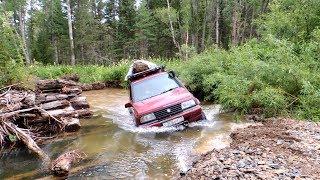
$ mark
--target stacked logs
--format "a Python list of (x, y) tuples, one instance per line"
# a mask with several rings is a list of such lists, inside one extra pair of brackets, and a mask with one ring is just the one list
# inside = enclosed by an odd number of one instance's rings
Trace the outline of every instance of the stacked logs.
[(0, 93), (0, 148), (5, 145), (17, 141), (24, 143), (29, 149), (37, 154), (43, 159), (48, 159), (45, 153), (39, 148), (37, 144), (60, 133), (65, 132), (72, 132), (80, 129), (80, 123), (79, 118), (89, 117), (93, 115), (89, 109), (89, 105), (85, 97), (81, 96), (82, 91), (76, 82), (69, 80), (59, 79), (57, 80), (40, 80), (36, 82), (36, 90), (32, 91), (12, 90), (11, 87), (4, 89)]

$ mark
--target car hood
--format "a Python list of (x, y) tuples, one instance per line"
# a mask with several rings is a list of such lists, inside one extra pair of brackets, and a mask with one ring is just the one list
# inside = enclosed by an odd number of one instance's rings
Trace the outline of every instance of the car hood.
[(137, 112), (139, 115), (143, 115), (160, 110), (166, 107), (180, 103), (189, 100), (193, 98), (193, 96), (187, 89), (183, 87), (180, 87), (173, 90), (145, 100), (138, 102), (133, 103), (134, 108)]

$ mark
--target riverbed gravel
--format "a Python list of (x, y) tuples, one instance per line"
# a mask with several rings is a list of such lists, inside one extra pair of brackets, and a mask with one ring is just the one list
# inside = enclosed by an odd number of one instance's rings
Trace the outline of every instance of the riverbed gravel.
[(192, 168), (186, 173), (181, 175), (180, 179), (320, 179), (320, 124), (312, 122), (300, 121), (282, 118), (274, 119), (267, 120), (260, 125), (253, 125), (242, 129), (238, 129), (231, 133), (232, 142), (229, 147), (219, 150), (213, 150), (203, 155), (194, 163)]

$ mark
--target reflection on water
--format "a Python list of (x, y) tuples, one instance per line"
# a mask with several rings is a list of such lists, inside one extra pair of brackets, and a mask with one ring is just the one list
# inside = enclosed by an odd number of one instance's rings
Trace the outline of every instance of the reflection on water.
[[(146, 178), (157, 179), (168, 179), (176, 176), (181, 172), (189, 169), (194, 158), (201, 153), (205, 153), (213, 148), (222, 148), (228, 145), (229, 141), (228, 135), (230, 131), (235, 125), (229, 116), (222, 118), (218, 116), (219, 110), (219, 106), (213, 105), (203, 105), (204, 111), (209, 120), (191, 124), (189, 128), (180, 127), (176, 128), (172, 127), (164, 128), (149, 128), (149, 129), (134, 127), (133, 121), (124, 105), (128, 100), (128, 95), (126, 90), (116, 89), (108, 89), (104, 90), (85, 92), (84, 94), (87, 98), (95, 115), (92, 119), (81, 121), (82, 128), (75, 136), (67, 136), (42, 147), (51, 157), (56, 157), (65, 150), (72, 149), (82, 149), (87, 155), (86, 160), (74, 167), (70, 179), (81, 177), (112, 178), (131, 178), (142, 179)], [(40, 177), (47, 176), (41, 170), (37, 170), (42, 164), (25, 150), (17, 150), (9, 155), (1, 158), (0, 165), (0, 179), (9, 177), (14, 178), (24, 178)]]

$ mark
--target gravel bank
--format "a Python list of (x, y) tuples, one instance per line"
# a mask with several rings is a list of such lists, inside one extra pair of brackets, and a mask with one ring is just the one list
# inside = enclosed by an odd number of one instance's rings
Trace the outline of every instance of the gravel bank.
[(251, 126), (237, 130), (231, 134), (232, 141), (231, 146), (218, 151), (214, 150), (202, 156), (185, 175), (180, 177), (180, 179), (320, 179), (320, 125), (312, 122), (304, 122), (287, 119), (270, 119), (259, 126)]

